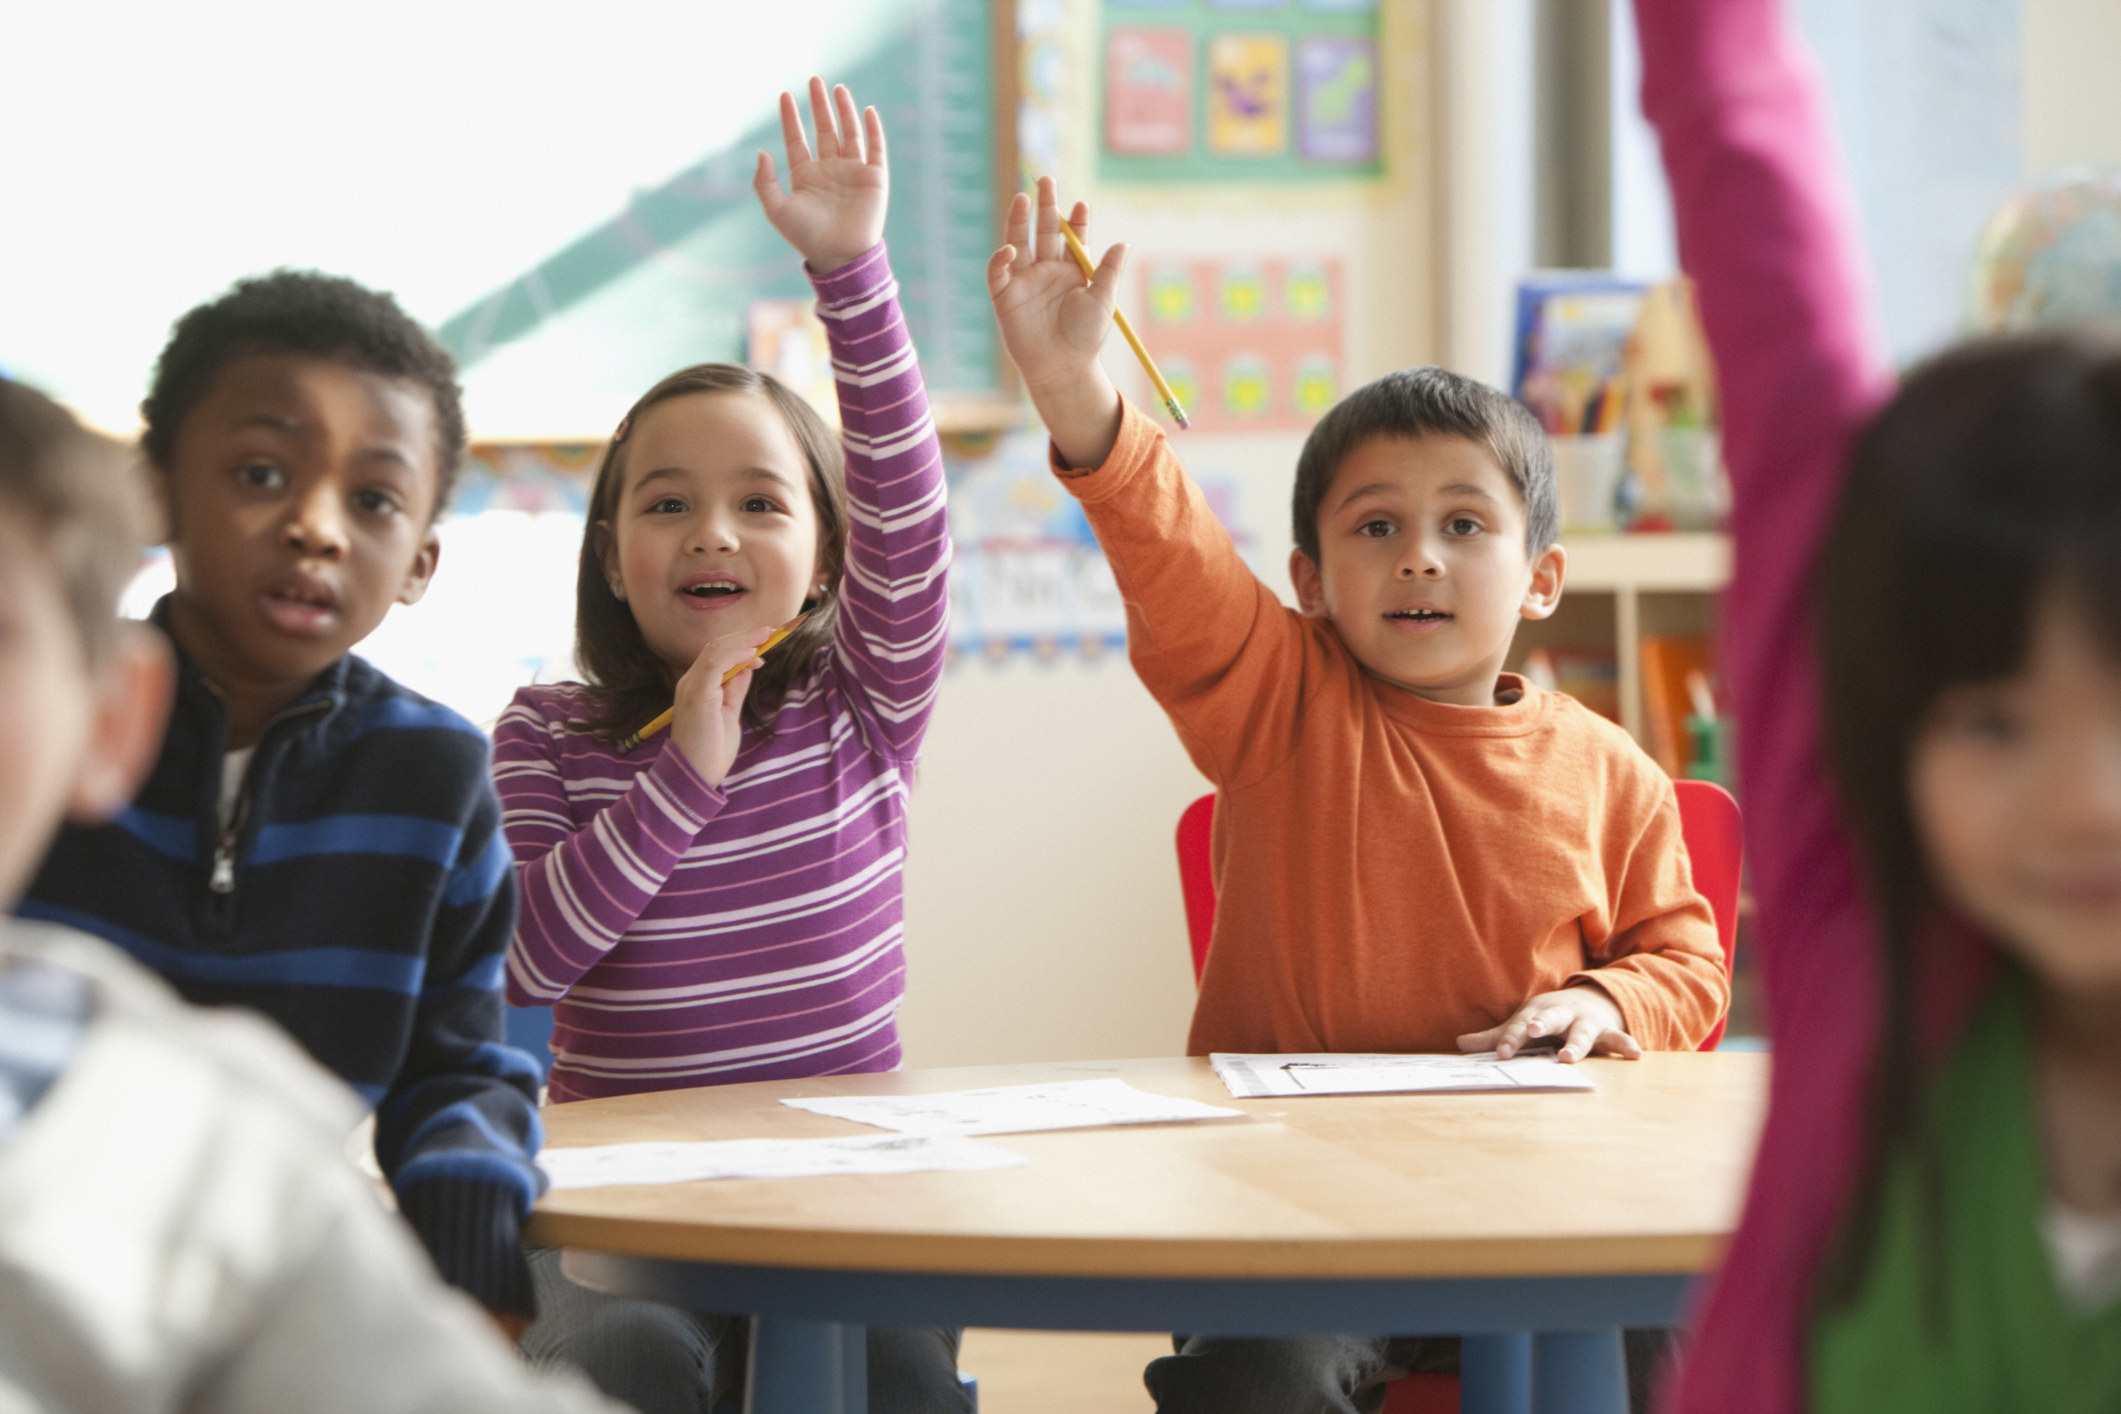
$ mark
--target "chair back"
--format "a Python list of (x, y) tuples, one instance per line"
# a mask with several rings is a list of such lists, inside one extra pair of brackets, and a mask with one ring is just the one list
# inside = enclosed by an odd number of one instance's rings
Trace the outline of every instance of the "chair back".
[(1210, 857), (1210, 846), (1216, 796), (1212, 792), (1192, 802), (1181, 814), (1176, 837), (1178, 862), (1196, 982), (1200, 979), (1210, 947), (1216, 904)]
[[(1720, 786), (1706, 781), (1678, 780), (1674, 784), (1695, 887), (1711, 905), (1727, 970), (1733, 966), (1743, 853), (1742, 818), (1736, 800)], [(1177, 855), (1196, 982), (1200, 979), (1208, 953), (1217, 907), (1209, 853), (1216, 796), (1212, 792), (1192, 802), (1181, 815), (1176, 834)], [(1721, 1020), (1699, 1048), (1713, 1051), (1723, 1035), (1725, 1023)]]
[[(1743, 829), (1740, 808), (1728, 791), (1710, 781), (1676, 780), (1674, 784), (1694, 885), (1711, 906), (1728, 974), (1734, 966), (1736, 933), (1743, 859)], [(1723, 1035), (1726, 1022), (1720, 1020), (1698, 1049), (1715, 1050)]]

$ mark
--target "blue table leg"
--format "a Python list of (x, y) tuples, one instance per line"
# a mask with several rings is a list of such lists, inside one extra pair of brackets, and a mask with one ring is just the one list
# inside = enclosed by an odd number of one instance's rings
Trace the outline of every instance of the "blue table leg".
[(745, 1401), (745, 1414), (867, 1414), (865, 1326), (813, 1321), (760, 1317), (753, 1320)]
[(1527, 1332), (1463, 1336), (1461, 1340), (1460, 1414), (1529, 1414), (1532, 1407), (1532, 1337)]
[(1622, 1332), (1616, 1328), (1583, 1331), (1539, 1333), (1534, 1339), (1532, 1414), (1628, 1414), (1628, 1388)]

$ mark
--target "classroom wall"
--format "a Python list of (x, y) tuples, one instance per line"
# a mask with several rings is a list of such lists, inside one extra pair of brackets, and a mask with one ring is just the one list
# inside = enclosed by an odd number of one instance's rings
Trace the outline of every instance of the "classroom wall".
[[(1041, 661), (1020, 655), (1004, 662), (960, 661), (947, 677), (913, 798), (907, 905), (909, 989), (901, 1026), (909, 1065), (925, 1066), (1180, 1053), (1194, 995), (1172, 838), (1183, 805), (1209, 789), (1121, 655)], [(1384, 0), (1386, 176), (1372, 181), (1286, 187), (1121, 186), (1097, 178), (1098, 7), (1090, 0), (1038, 6), (1062, 18), (1068, 103), (1056, 150), (1063, 193), (1092, 201), (1094, 244), (1125, 239), (1138, 255), (1335, 255), (1348, 270), (1347, 384), (1437, 356), (1438, 280), (1433, 178), (1430, 5), (1424, 0)], [(1287, 497), (1300, 433), (1207, 437), (1180, 432), (1173, 443), (1191, 470), (1225, 486), (1248, 555), (1286, 597)], [(1132, 379), (1115, 337), (1114, 376)]]
[(2084, 163), (2121, 163), (2121, 86), (2113, 82), (2114, 59), (2121, 54), (2121, 6), (2110, 0), (2023, 0), (2023, 60), (2025, 69), (2024, 162), (2028, 176), (2043, 177), (2062, 167)]

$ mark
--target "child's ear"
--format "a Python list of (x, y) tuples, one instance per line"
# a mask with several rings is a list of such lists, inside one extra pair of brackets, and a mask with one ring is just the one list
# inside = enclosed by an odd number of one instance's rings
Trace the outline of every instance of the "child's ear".
[(101, 823), (117, 816), (129, 805), (159, 753), (175, 680), (174, 657), (159, 630), (128, 621), (117, 626), (117, 637), (95, 669), (89, 738), (68, 799), (68, 817), (83, 824)]
[(1297, 595), (1301, 612), (1309, 616), (1320, 617), (1325, 615), (1326, 609), (1321, 572), (1315, 561), (1301, 547), (1291, 550), (1289, 565), (1290, 578)]
[(397, 602), (411, 606), (422, 599), (430, 584), (438, 565), (440, 550), (439, 538), (431, 526), (397, 597)]
[(1567, 554), (1562, 544), (1556, 543), (1537, 553), (1533, 560), (1531, 580), (1520, 607), (1521, 617), (1530, 620), (1544, 620), (1554, 613), (1561, 599)]
[(592, 528), (597, 554), (609, 589), (614, 598), (621, 602), (626, 602), (626, 595), (617, 557), (616, 537), (608, 520), (598, 520)]

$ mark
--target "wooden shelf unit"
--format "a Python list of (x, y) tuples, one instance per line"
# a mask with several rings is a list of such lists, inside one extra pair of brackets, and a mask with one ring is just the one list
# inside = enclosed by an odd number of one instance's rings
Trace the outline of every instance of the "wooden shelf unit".
[(1508, 665), (1516, 669), (1534, 646), (1612, 647), (1616, 655), (1618, 693), (1622, 725), (1639, 741), (1647, 743), (1642, 684), (1640, 645), (1646, 634), (1713, 634), (1715, 625), (1714, 599), (1729, 580), (1731, 555), (1728, 537), (1713, 531), (1564, 536), (1568, 557), (1562, 605), (1551, 619), (1521, 626)]

